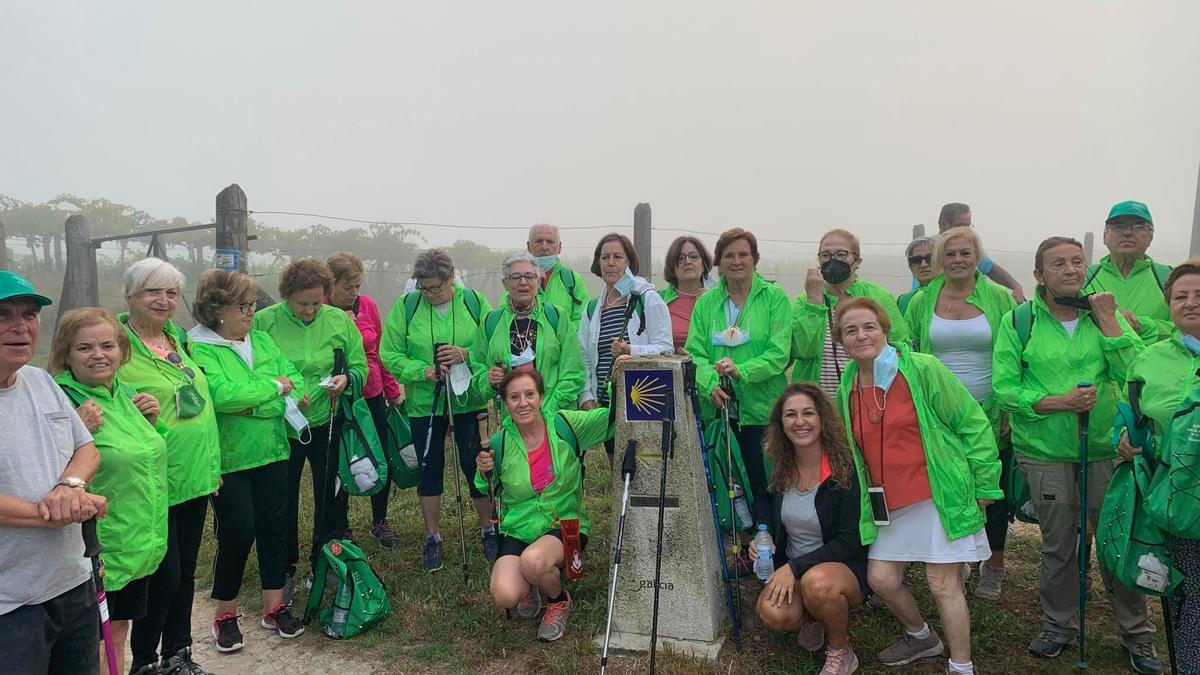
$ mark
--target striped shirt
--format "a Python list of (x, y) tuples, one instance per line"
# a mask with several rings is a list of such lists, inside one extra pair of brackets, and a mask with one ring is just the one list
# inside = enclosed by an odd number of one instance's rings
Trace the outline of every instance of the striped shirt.
[(600, 325), (597, 340), (597, 346), (598, 356), (596, 370), (597, 390), (597, 400), (600, 405), (605, 406), (608, 398), (607, 387), (614, 359), (611, 348), (613, 338), (621, 337), (625, 325), (626, 303), (603, 308), (600, 317)]
[(848, 356), (843, 348), (833, 342), (827, 324), (825, 328), (822, 363), (819, 378), (819, 386), (832, 398), (836, 399), (837, 392), (840, 382), (840, 376), (845, 371), (846, 365), (849, 360)]

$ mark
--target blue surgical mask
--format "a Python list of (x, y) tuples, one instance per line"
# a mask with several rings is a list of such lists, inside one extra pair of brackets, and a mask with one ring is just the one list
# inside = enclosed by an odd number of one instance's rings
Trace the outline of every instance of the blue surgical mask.
[(536, 261), (537, 267), (544, 272), (549, 270), (554, 267), (558, 259), (558, 255), (548, 255), (546, 256), (537, 256)]
[(629, 296), (637, 286), (637, 280), (631, 269), (627, 267), (625, 274), (615, 282), (613, 288), (623, 297)]
[(898, 371), (898, 351), (892, 345), (887, 344), (874, 361), (874, 365), (873, 369), (875, 386), (880, 387), (886, 392), (894, 380)]
[(1182, 343), (1191, 350), (1196, 355), (1200, 355), (1200, 339), (1197, 338), (1189, 334), (1182, 334)]

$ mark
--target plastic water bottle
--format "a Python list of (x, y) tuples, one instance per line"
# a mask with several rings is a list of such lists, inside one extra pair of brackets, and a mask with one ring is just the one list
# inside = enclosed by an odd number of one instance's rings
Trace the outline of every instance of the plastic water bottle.
[(757, 554), (754, 564), (754, 573), (759, 579), (764, 581), (768, 579), (774, 571), (773, 554), (773, 541), (771, 536), (768, 532), (766, 524), (759, 524), (753, 541)]
[(739, 529), (748, 529), (753, 526), (753, 522), (743, 488), (735, 482), (734, 487), (734, 497), (733, 506), (737, 522)]
[(327, 635), (334, 638), (340, 638), (344, 635), (351, 601), (349, 583), (343, 582), (339, 584), (335, 597), (333, 610), (330, 623), (326, 630)]
[(359, 490), (365, 492), (375, 487), (379, 480), (378, 474), (373, 464), (369, 458), (353, 456), (349, 464), (350, 471), (356, 485)]

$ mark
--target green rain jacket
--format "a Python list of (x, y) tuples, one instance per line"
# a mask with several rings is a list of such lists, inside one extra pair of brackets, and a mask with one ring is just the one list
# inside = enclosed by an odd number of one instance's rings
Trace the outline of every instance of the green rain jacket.
[(1200, 366), (1200, 358), (1183, 344), (1180, 333), (1176, 332), (1169, 338), (1148, 346), (1133, 360), (1128, 372), (1128, 380), (1144, 382), (1140, 398), (1140, 411), (1153, 421), (1153, 431), (1157, 448), (1163, 448), (1163, 436), (1168, 424), (1188, 393), (1200, 386), (1200, 377), (1196, 374)]
[[(559, 526), (558, 519), (580, 519), (580, 533), (589, 533), (590, 521), (583, 501), (582, 466), (580, 457), (572, 447), (556, 433), (554, 419), (560, 413), (574, 431), (580, 451), (603, 442), (612, 437), (608, 408), (597, 408), (587, 411), (562, 410), (557, 413), (548, 410), (543, 405), (543, 417), (550, 442), (555, 479), (539, 494), (534, 491), (531, 483), (527, 449), (514, 421), (506, 416), (499, 429), (491, 438), (489, 447), (502, 447), (498, 469), (500, 493), (498, 497), (499, 533), (526, 543), (533, 543), (536, 539)], [(482, 472), (476, 472), (475, 487), (482, 492), (487, 493), (487, 481)]]
[[(384, 325), (379, 350), (381, 362), (405, 388), (406, 409), (415, 417), (426, 417), (432, 412), (434, 384), (425, 378), (425, 370), (434, 364), (434, 344), (445, 343), (469, 349), (473, 346), (483, 318), (492, 310), (486, 299), (480, 294), (479, 321), (474, 318), (467, 306), (464, 295), (473, 291), (457, 286), (450, 307), (443, 317), (422, 295), (410, 322), (406, 318), (405, 295), (398, 298), (388, 315)], [(485, 409), (487, 400), (473, 386), (462, 397), (455, 396), (452, 404), (456, 413)], [(444, 413), (446, 402), (444, 398), (439, 402), (439, 413)], [(471, 365), (469, 354), (466, 364)]]
[(303, 395), (303, 380), (298, 370), (285, 357), (268, 334), (262, 331), (252, 330), (247, 337), (251, 347), (252, 368), (229, 342), (207, 327), (198, 325), (190, 331), (195, 359), (208, 378), (211, 395), (216, 409), (221, 448), (221, 473), (225, 474), (258, 467), (289, 458), (290, 450), (287, 434), (289, 427), (284, 418), (286, 408), (276, 377), (286, 376), (293, 383), (293, 398), (298, 401)]
[[(795, 361), (791, 378), (793, 382), (806, 381), (819, 382), (823, 360), (825, 335), (830, 331), (834, 309), (837, 301), (836, 296), (825, 292), (823, 306), (809, 303), (805, 294), (799, 296), (793, 305), (792, 357)], [(888, 341), (894, 345), (909, 345), (911, 338), (909, 328), (895, 301), (887, 291), (878, 285), (857, 278), (845, 291), (849, 297), (867, 297), (876, 300), (888, 315), (892, 325)]]
[[(561, 261), (556, 261), (548, 278), (542, 270), (538, 269), (540, 289), (538, 295), (544, 300), (559, 307), (570, 320), (576, 335), (583, 311), (590, 298), (583, 276), (571, 269), (563, 266)], [(501, 296), (498, 307), (508, 305), (509, 294), (506, 290)], [(564, 277), (573, 279), (573, 289), (568, 289)]]
[(128, 326), (128, 313), (120, 313), (117, 318), (125, 327), (132, 346), (130, 360), (119, 369), (118, 374), (123, 382), (137, 391), (151, 394), (159, 402), (160, 410), (157, 425), (166, 429), (165, 436), (167, 451), (168, 505), (172, 506), (209, 494), (218, 489), (220, 473), (220, 447), (214, 407), (210, 394), (207, 378), (192, 358), (192, 344), (184, 331), (168, 320), (164, 328), (178, 346), (182, 364), (194, 371), (194, 386), (205, 402), (204, 409), (197, 415), (184, 419), (178, 418), (174, 392), (188, 380), (182, 369), (152, 353)]
[(1082, 293), (1110, 292), (1114, 294), (1119, 307), (1127, 310), (1136, 316), (1141, 324), (1141, 329), (1138, 333), (1144, 344), (1148, 345), (1170, 337), (1176, 330), (1170, 319), (1169, 312), (1163, 289), (1158, 280), (1159, 274), (1165, 281), (1171, 267), (1154, 262), (1147, 256), (1135, 261), (1128, 277), (1122, 276), (1116, 265), (1110, 260), (1111, 256), (1106, 256), (1097, 263), (1089, 267), (1088, 274), (1089, 282)]
[[(1004, 495), (1000, 485), (1001, 465), (991, 426), (982, 410), (959, 380), (932, 355), (912, 353), (906, 343), (895, 345), (900, 355), (898, 369), (909, 385), (925, 452), (932, 497), (947, 537), (952, 540), (977, 532), (985, 523), (985, 513), (977, 504), (979, 499), (1000, 500)], [(872, 518), (867, 492), (869, 471), (854, 438), (849, 408), (849, 396), (859, 368), (854, 360), (848, 363), (839, 387), (837, 399), (858, 474), (861, 496), (860, 534), (864, 545), (875, 541), (878, 529)]]
[(729, 328), (726, 310), (728, 295), (726, 280), (722, 278), (717, 285), (696, 299), (685, 349), (695, 363), (697, 388), (703, 398), (708, 400), (720, 381), (713, 364), (728, 356), (738, 368), (740, 378), (733, 380), (741, 423), (747, 425), (767, 425), (771, 405), (787, 384), (785, 371), (789, 363), (791, 326), (790, 302), (785, 291), (756, 273), (753, 277), (749, 293), (735, 323), (749, 338), (745, 344), (732, 347), (713, 344), (713, 336)]
[[(543, 378), (546, 394), (542, 408), (550, 412), (575, 408), (586, 377), (577, 327), (572, 325), (565, 312), (560, 310), (557, 328), (552, 327), (545, 311), (545, 301), (539, 293), (530, 316), (537, 324), (534, 367)], [(497, 363), (508, 365), (512, 360), (510, 331), (515, 315), (507, 301), (491, 312), (500, 314), (490, 339), (486, 333), (487, 314), (478, 328), (470, 351), (472, 378), (472, 386), (481, 400), (488, 400), (496, 395), (487, 378), (487, 371)]]
[(1074, 336), (1068, 336), (1063, 324), (1050, 313), (1039, 286), (1031, 301), (1033, 317), (1029, 341), (1023, 352), (1010, 311), (1002, 320), (994, 345), (992, 378), (994, 394), (1003, 410), (1009, 413), (1013, 447), (1017, 453), (1041, 462), (1077, 462), (1079, 456), (1078, 415), (1072, 412), (1041, 414), (1034, 411), (1034, 406), (1045, 397), (1063, 395), (1082, 382), (1091, 382), (1096, 388), (1096, 404), (1090, 412), (1088, 430), (1088, 456), (1090, 462), (1112, 459), (1117, 455), (1111, 441), (1112, 422), (1116, 411), (1117, 389), (1124, 386), (1129, 367), (1144, 346), (1118, 311), (1117, 318), (1124, 334), (1114, 338), (1104, 336), (1088, 310), (1079, 310)]
[[(348, 370), (355, 372), (364, 383), (367, 375), (367, 364), (361, 333), (345, 311), (323, 304), (310, 324), (305, 324), (293, 314), (286, 301), (282, 300), (254, 314), (253, 329), (269, 334), (285, 358), (293, 364), (303, 378), (303, 393), (309, 397), (309, 404), (304, 412), (311, 426), (316, 427), (328, 424), (330, 417), (330, 399), (325, 389), (320, 386), (320, 381), (331, 374), (334, 360), (333, 351), (337, 347), (344, 350)], [(288, 431), (289, 439), (298, 436), (289, 426)]]
[[(925, 287), (917, 291), (909, 303), (905, 317), (913, 336), (913, 350), (922, 353), (933, 353), (929, 332), (937, 299), (945, 283), (945, 275), (938, 275)], [(1016, 306), (1015, 300), (1008, 289), (989, 280), (977, 270), (975, 288), (965, 301), (981, 310), (986, 318), (991, 331), (993, 346), (998, 334), (999, 325), (1006, 314)], [(980, 403), (998, 435), (1003, 412), (997, 402), (994, 392)]]
[(108, 498), (108, 515), (97, 521), (97, 535), (104, 548), (105, 588), (110, 591), (120, 590), (130, 582), (150, 575), (157, 569), (166, 552), (168, 496), (167, 473), (167, 446), (164, 437), (142, 414), (132, 400), (133, 390), (118, 378), (114, 379), (112, 391), (103, 386), (87, 386), (77, 381), (69, 369), (56, 375), (55, 380), (77, 406), (88, 400), (95, 401), (103, 413), (103, 422), (91, 435), (102, 460), (88, 490)]

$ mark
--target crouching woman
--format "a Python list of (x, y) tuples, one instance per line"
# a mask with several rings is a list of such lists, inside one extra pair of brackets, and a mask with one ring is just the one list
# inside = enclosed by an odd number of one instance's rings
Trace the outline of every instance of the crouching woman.
[[(498, 506), (499, 534), (498, 557), (492, 568), (490, 587), (496, 604), (506, 610), (514, 607), (519, 618), (535, 618), (540, 611), (543, 593), (549, 602), (536, 636), (543, 641), (558, 640), (564, 633), (572, 602), (560, 576), (565, 564), (563, 524), (578, 524), (578, 550), (586, 547), (590, 523), (583, 501), (582, 450), (611, 438), (607, 407), (581, 411), (543, 412), (544, 382), (536, 370), (514, 370), (505, 375), (498, 388), (508, 414), (487, 447), (500, 449), (498, 459), (490, 448), (478, 454), (475, 482), (480, 491), (489, 490)], [(573, 434), (576, 443), (567, 440)]]

